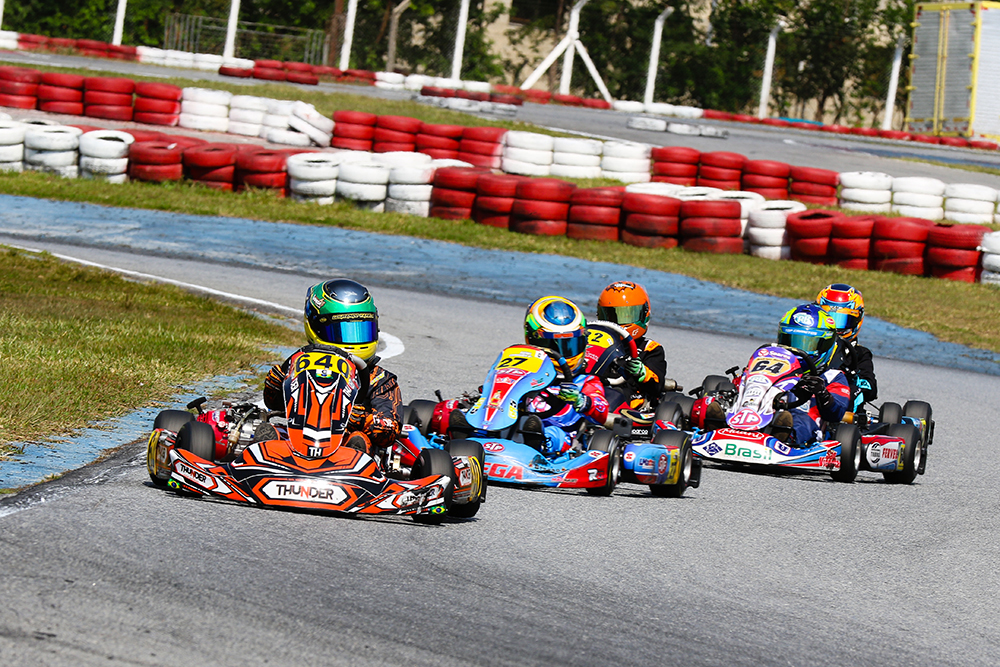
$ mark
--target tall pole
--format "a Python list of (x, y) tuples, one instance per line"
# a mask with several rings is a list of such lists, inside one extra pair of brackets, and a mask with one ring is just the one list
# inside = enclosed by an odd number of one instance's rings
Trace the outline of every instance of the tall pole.
[(0, 28), (2, 28), (2, 24), (4, 9), (4, 0), (0, 0)]
[(886, 130), (891, 130), (894, 113), (895, 98), (896, 98), (904, 44), (906, 37), (902, 33), (898, 38), (895, 50), (885, 108), (881, 129)]
[(349, 0), (347, 17), (344, 34), (344, 39), (341, 50), (339, 69), (344, 70), (348, 69), (349, 65), (349, 61), (352, 44), (357, 11), (357, 0)]
[(571, 80), (574, 55), (574, 45), (579, 36), (578, 30), (579, 26), (579, 19), (581, 8), (590, 0), (579, 0), (571, 9), (569, 26), (567, 30), (566, 36), (572, 39), (566, 48), (560, 82), (560, 94), (566, 95), (569, 94)]
[(771, 83), (776, 47), (776, 39), (778, 32), (786, 25), (780, 20), (769, 34), (763, 75), (761, 86), (760, 98), (757, 117), (761, 119), (766, 118), (769, 101)]
[(464, 44), (466, 36), (466, 26), (468, 18), (470, 0), (461, 0), (460, 13), (458, 22), (456, 39), (452, 62), (451, 79), (461, 79), (461, 74), (462, 61), (464, 53)]
[[(124, 21), (126, 10), (127, 0), (119, 0), (117, 7), (116, 17), (113, 35), (112, 44), (117, 46), (121, 45), (123, 34)], [(2, 14), (2, 9), (0, 9), (0, 14)]]
[(410, 6), (410, 0), (404, 0), (394, 7), (391, 12), (389, 29), (386, 71), (390, 72), (394, 71), (398, 32), (398, 26), (402, 13)]
[(235, 57), (235, 45), (238, 19), (240, 8), (240, 0), (231, 0), (231, 4), (229, 17), (227, 25), (227, 31), (223, 54), (223, 59), (231, 59)]
[(650, 104), (653, 102), (656, 72), (657, 73), (662, 34), (666, 19), (674, 12), (674, 7), (667, 7), (656, 19), (654, 25), (654, 31), (645, 92), (644, 97), (644, 104)]

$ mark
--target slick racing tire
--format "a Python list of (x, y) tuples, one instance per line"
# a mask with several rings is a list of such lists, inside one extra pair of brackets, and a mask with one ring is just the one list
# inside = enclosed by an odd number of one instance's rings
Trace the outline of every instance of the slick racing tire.
[(703, 380), (701, 385), (702, 391), (702, 396), (711, 394), (725, 390), (734, 390), (735, 388), (730, 378), (722, 375), (708, 375)]
[[(688, 486), (692, 478), (695, 464), (689, 436), (683, 431), (661, 430), (653, 438), (653, 444), (678, 446), (680, 452), (679, 473), (677, 481), (673, 484), (656, 484), (648, 485), (653, 496), (680, 498)], [(679, 410), (679, 406), (670, 403), (675, 407)]]
[[(153, 429), (165, 429), (177, 434), (186, 423), (194, 421), (194, 415), (189, 412), (181, 410), (164, 410), (158, 414), (154, 421)], [(162, 488), (166, 488), (166, 482), (150, 474), (150, 478), (153, 484)]]
[(681, 405), (671, 400), (669, 400), (660, 404), (655, 411), (654, 421), (661, 421), (668, 422), (680, 428), (685, 428), (686, 424), (686, 418), (684, 410)]
[(842, 423), (837, 426), (835, 438), (841, 445), (841, 462), (839, 470), (831, 471), (831, 476), (834, 481), (844, 483), (853, 483), (856, 478), (861, 464), (862, 448), (860, 430), (853, 424)]
[(215, 438), (213, 428), (204, 422), (192, 421), (183, 424), (177, 433), (177, 448), (187, 451), (207, 461), (214, 461), (215, 447)]
[(923, 452), (918, 469), (918, 474), (923, 474), (927, 459), (927, 447), (933, 442), (933, 437), (934, 423), (932, 419), (932, 408), (928, 402), (916, 400), (906, 401), (906, 403), (903, 407), (903, 416), (907, 417), (911, 417), (924, 420), (925, 425), (922, 431), (922, 442)]
[(921, 466), (923, 449), (919, 429), (911, 424), (895, 424), (890, 426), (886, 434), (890, 437), (899, 438), (903, 441), (903, 465), (902, 470), (882, 473), (884, 480), (890, 484), (911, 484), (915, 479)]
[(413, 515), (414, 522), (435, 525), (441, 523), (452, 506), (452, 496), (454, 488), (454, 465), (450, 454), (442, 449), (426, 448), (421, 451), (411, 469), (410, 480), (417, 480), (430, 476), (447, 476), (450, 480), (445, 493), (444, 503), (446, 511), (440, 514), (423, 514)]
[(423, 399), (415, 399), (408, 404), (404, 409), (404, 416), (403, 423), (416, 426), (421, 435), (428, 436), (432, 417), (437, 403), (434, 401)]
[(622, 459), (621, 447), (618, 440), (610, 430), (598, 430), (592, 434), (588, 447), (588, 451), (609, 452), (608, 474), (605, 483), (599, 487), (586, 488), (587, 494), (598, 496), (609, 496), (613, 493), (621, 475)]
[(669, 392), (664, 392), (660, 399), (660, 405), (672, 402), (679, 406), (682, 410), (686, 425), (690, 422), (691, 411), (695, 402), (695, 398), (680, 391), (671, 391)]
[(890, 402), (886, 402), (880, 407), (878, 421), (879, 423), (896, 424), (901, 423), (902, 414), (902, 408), (898, 403)]
[(454, 440), (446, 443), (445, 448), (452, 457), (464, 456), (477, 461), (471, 465), (478, 465), (478, 473), (474, 472), (474, 476), (479, 478), (480, 491), (478, 495), (467, 503), (461, 504), (452, 504), (448, 514), (453, 517), (462, 518), (471, 518), (477, 514), (482, 504), (486, 500), (487, 484), (484, 470), (485, 460), (485, 452), (482, 445), (478, 442), (469, 440)]

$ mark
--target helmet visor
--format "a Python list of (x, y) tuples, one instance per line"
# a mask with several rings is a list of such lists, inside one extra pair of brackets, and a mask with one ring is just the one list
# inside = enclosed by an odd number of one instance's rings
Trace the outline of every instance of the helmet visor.
[(551, 337), (548, 335), (536, 340), (538, 346), (551, 350), (563, 358), (569, 360), (581, 354), (585, 351), (587, 343), (587, 337), (583, 335), (568, 336), (562, 337)]
[(833, 337), (818, 336), (813, 333), (790, 332), (780, 331), (778, 337), (778, 343), (800, 350), (811, 356), (821, 355), (830, 349), (833, 343)]
[[(322, 316), (321, 318), (310, 318), (310, 326), (318, 338), (324, 342), (334, 344), (368, 344), (376, 341), (378, 337), (378, 327), (376, 319), (352, 320), (330, 320)], [(328, 320), (324, 322), (317, 321), (321, 319)]]
[(856, 310), (833, 307), (825, 307), (827, 313), (834, 322), (835, 326), (838, 330), (851, 329), (856, 325), (858, 319)]
[(645, 304), (638, 305), (614, 306), (598, 306), (598, 318), (602, 320), (618, 324), (630, 324), (643, 321), (645, 314)]

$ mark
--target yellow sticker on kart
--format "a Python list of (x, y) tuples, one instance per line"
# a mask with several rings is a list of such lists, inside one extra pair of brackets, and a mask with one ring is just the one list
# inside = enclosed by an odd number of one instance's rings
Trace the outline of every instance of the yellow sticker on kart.
[(504, 350), (500, 360), (495, 367), (498, 369), (517, 369), (532, 373), (536, 372), (541, 369), (544, 358), (544, 352), (540, 353), (533, 348), (513, 346)]
[(353, 377), (354, 367), (349, 361), (337, 355), (319, 352), (300, 353), (295, 362), (295, 373), (306, 371), (315, 371), (318, 377), (331, 377), (335, 374), (349, 380)]
[(615, 342), (614, 338), (606, 332), (595, 329), (588, 329), (587, 332), (588, 340), (588, 344), (592, 346), (597, 346), (605, 349), (611, 347)]

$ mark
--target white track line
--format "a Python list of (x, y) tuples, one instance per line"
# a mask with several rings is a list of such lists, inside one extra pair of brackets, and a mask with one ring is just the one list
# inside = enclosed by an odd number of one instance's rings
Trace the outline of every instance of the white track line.
[[(101, 264), (80, 258), (49, 252), (51, 256), (64, 260), (129, 276), (174, 285), (190, 291), (199, 292), (243, 303), (265, 307), (287, 313), (292, 316), (300, 316), (303, 311), (272, 302), (222, 291), (203, 286), (112, 266)], [(379, 358), (386, 359), (401, 355), (405, 351), (405, 347), (398, 337), (383, 331), (378, 334), (385, 347)], [(17, 249), (40, 254), (48, 251), (21, 246), (5, 244)]]

